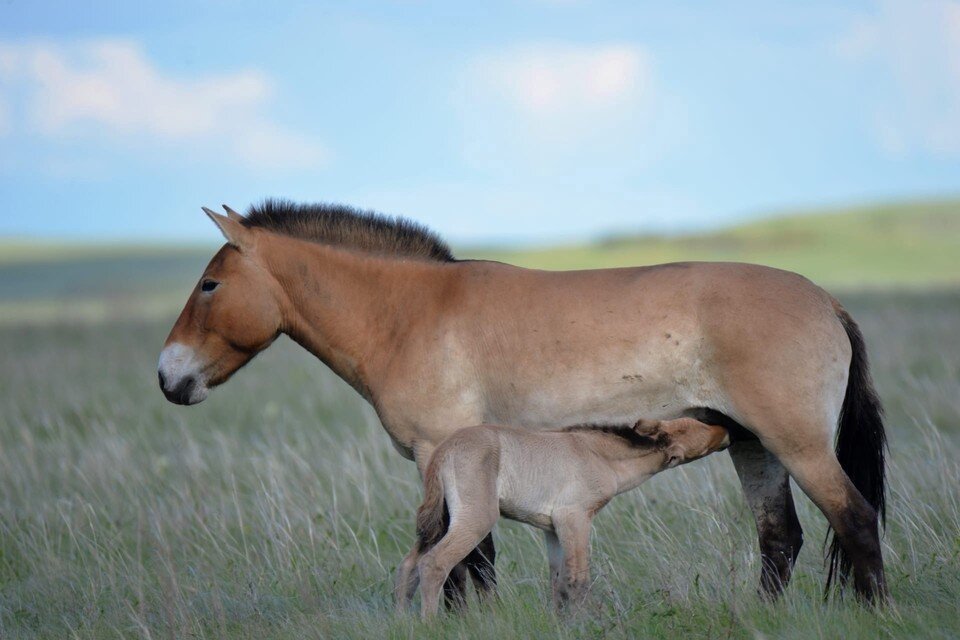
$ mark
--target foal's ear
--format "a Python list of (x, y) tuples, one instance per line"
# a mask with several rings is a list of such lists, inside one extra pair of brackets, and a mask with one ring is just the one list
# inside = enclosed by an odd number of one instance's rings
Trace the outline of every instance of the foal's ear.
[(249, 230), (241, 224), (239, 220), (217, 213), (206, 207), (201, 207), (208, 216), (217, 226), (229, 244), (241, 250), (248, 249), (251, 245), (251, 239)]
[(672, 441), (665, 449), (665, 458), (667, 462), (667, 468), (673, 468), (685, 462), (686, 458), (686, 449), (680, 444)]

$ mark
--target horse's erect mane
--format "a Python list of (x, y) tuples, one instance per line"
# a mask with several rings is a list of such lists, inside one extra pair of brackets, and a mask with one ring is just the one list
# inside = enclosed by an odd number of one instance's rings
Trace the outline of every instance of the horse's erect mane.
[(639, 448), (652, 449), (657, 449), (661, 448), (666, 444), (661, 437), (654, 438), (637, 432), (633, 425), (615, 424), (581, 424), (566, 427), (556, 430), (562, 432), (597, 432), (611, 435), (623, 439), (631, 446)]
[(335, 245), (370, 253), (418, 258), (443, 262), (453, 262), (454, 258), (448, 245), (436, 234), (418, 223), (402, 218), (395, 218), (371, 211), (365, 211), (346, 206), (333, 204), (302, 204), (284, 200), (268, 199), (259, 204), (251, 206), (242, 224), (249, 228), (260, 228), (276, 233), (323, 244)]

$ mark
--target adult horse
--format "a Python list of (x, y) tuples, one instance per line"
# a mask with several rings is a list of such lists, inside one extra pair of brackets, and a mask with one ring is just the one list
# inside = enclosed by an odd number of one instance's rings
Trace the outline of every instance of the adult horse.
[[(531, 270), (490, 261), (457, 261), (440, 238), (416, 224), (341, 207), (268, 201), (242, 216), (226, 207), (227, 217), (204, 209), (228, 240), (209, 264), (170, 333), (159, 359), (159, 383), (169, 401), (194, 405), (284, 333), (318, 357), (371, 403), (399, 452), (423, 467), (431, 452), (454, 428), (481, 423), (507, 423), (537, 429), (580, 423), (627, 424), (640, 418), (663, 419), (690, 416), (716, 420), (743, 434), (729, 449), (757, 527), (762, 561), (760, 591), (775, 598), (787, 584), (803, 538), (788, 482), (791, 476), (826, 516), (834, 535), (827, 584), (852, 572), (857, 593), (868, 601), (885, 597), (886, 588), (878, 534), (878, 516), (884, 512), (884, 434), (881, 409), (869, 376), (864, 343), (857, 325), (834, 298), (799, 275), (762, 266), (728, 263), (682, 263), (633, 268), (558, 272)], [(493, 544), (489, 536), (449, 586), (455, 595), (464, 589), (467, 569), (481, 590), (493, 588)]]

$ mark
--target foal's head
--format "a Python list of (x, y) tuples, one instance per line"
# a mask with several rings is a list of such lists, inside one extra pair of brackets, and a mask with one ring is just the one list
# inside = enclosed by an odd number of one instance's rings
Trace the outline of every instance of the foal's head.
[(651, 438), (663, 449), (666, 468), (673, 467), (693, 461), (725, 448), (730, 444), (729, 433), (724, 427), (707, 424), (691, 418), (681, 418), (673, 420), (641, 420), (633, 427), (638, 434)]
[(227, 242), (210, 261), (169, 335), (160, 356), (158, 368), (159, 383), (167, 399), (178, 404), (195, 404), (205, 399), (210, 388), (222, 383), (274, 340), (280, 334), (281, 322), (280, 302), (282, 294), (278, 283), (258, 262), (257, 244), (258, 232), (241, 224), (239, 215), (228, 209), (229, 217), (204, 209), (226, 237)]

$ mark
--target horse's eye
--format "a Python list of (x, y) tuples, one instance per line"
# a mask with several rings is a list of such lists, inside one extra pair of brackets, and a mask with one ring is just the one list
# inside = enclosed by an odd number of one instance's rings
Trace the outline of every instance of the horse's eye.
[(201, 291), (206, 292), (211, 292), (217, 288), (220, 283), (212, 280), (206, 279), (201, 282)]

